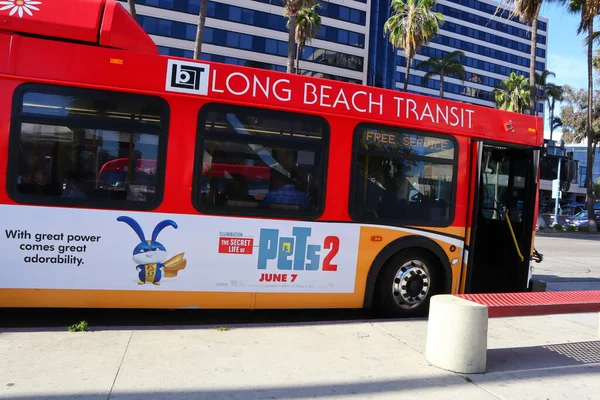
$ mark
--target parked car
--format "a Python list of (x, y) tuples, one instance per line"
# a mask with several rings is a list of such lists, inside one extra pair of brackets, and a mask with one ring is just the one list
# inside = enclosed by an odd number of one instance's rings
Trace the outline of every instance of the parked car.
[(573, 216), (574, 216), (585, 210), (585, 205), (581, 205), (578, 203), (574, 203), (563, 206), (561, 206), (559, 210), (560, 215)]
[[(566, 218), (565, 221), (567, 225), (569, 225), (577, 227), (587, 227), (588, 225), (588, 211), (584, 210), (575, 215), (576, 216)], [(600, 218), (600, 208), (596, 209), (595, 207), (595, 216), (597, 221), (599, 216)]]
[(581, 203), (570, 203), (568, 204), (559, 205), (559, 210), (556, 222), (554, 219), (554, 209), (552, 208), (549, 213), (546, 213), (546, 223), (552, 225), (559, 223), (563, 225), (568, 225), (567, 219), (572, 218), (576, 215), (585, 210), (585, 205), (581, 206)]

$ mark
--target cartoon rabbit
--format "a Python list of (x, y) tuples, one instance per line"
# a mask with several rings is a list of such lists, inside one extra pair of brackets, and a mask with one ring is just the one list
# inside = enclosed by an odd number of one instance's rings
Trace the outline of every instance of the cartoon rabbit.
[[(121, 216), (116, 219), (118, 221), (127, 223), (139, 237), (142, 241), (133, 249), (133, 261), (137, 264), (136, 269), (139, 273), (140, 285), (147, 283), (152, 283), (159, 286), (166, 266), (170, 270), (168, 276), (175, 276), (178, 270), (185, 268), (185, 261), (182, 254), (178, 255), (167, 261), (167, 254), (165, 246), (156, 240), (159, 233), (167, 226), (171, 226), (177, 229), (177, 224), (171, 220), (164, 220), (158, 223), (154, 229), (151, 240), (146, 240), (144, 233), (138, 222), (131, 218), (126, 216)], [(167, 264), (176, 262), (177, 266)]]

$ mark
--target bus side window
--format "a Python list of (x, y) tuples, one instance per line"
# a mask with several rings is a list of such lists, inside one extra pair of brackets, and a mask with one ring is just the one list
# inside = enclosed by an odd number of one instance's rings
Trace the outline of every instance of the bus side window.
[(162, 198), (164, 165), (166, 156), (165, 141), (167, 126), (168, 104), (159, 98), (101, 91), (27, 84), (17, 90), (14, 97), (19, 103), (19, 114), (14, 116), (15, 123), (11, 135), (11, 152), (14, 168), (9, 174), (9, 192), (16, 201), (31, 204), (50, 204), (87, 207), (147, 209), (155, 208)]
[(318, 216), (322, 211), (324, 195), (325, 158), (328, 146), (328, 123), (323, 119), (305, 115), (245, 107), (239, 107), (210, 104), (200, 109), (196, 169), (194, 184), (194, 204), (200, 212), (218, 214), (257, 215), (289, 215)]
[(357, 127), (355, 131), (357, 147), (353, 164), (353, 185), (350, 208), (354, 219), (358, 221), (429, 226), (446, 226), (451, 224), (453, 216), (455, 182), (457, 163), (455, 143), (451, 137), (390, 127), (386, 127), (363, 124)]

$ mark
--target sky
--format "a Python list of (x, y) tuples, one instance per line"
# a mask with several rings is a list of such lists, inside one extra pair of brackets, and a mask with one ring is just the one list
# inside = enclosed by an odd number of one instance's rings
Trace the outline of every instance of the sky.
[[(562, 85), (567, 84), (575, 88), (579, 88), (583, 89), (587, 88), (587, 48), (584, 43), (585, 33), (577, 35), (577, 28), (579, 21), (579, 16), (568, 13), (565, 7), (555, 3), (544, 2), (540, 12), (541, 16), (548, 18), (547, 66), (546, 69), (556, 74), (556, 77), (549, 77), (548, 81)], [(546, 105), (545, 122), (545, 136), (549, 139), (549, 131), (547, 118), (548, 114), (547, 106)], [(556, 131), (554, 132), (553, 139), (557, 139)]]

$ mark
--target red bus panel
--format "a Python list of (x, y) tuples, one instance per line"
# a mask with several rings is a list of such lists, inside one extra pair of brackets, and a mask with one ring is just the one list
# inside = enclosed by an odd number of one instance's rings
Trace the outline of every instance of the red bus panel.
[(8, 73), (9, 63), (9, 59), (11, 43), (11, 36), (6, 34), (0, 33), (0, 74), (4, 73)]
[[(105, 2), (94, 0), (73, 0), (67, 1), (61, 0), (25, 1), (21, 0), (22, 6), (18, 0), (7, 16), (3, 12), (0, 30), (44, 36), (48, 36), (50, 32), (53, 37), (57, 38), (96, 43)], [(87, 10), (81, 13), (83, 9)]]
[(150, 53), (158, 53), (158, 49), (156, 45), (139, 24), (133, 22), (131, 16), (119, 3), (113, 2), (108, 2), (106, 6), (100, 32), (100, 46), (131, 50), (132, 51)]
[(107, 47), (154, 54), (158, 53), (158, 49), (152, 40), (122, 5), (114, 1), (96, 0), (46, 0), (42, 1), (32, 0), (14, 0), (14, 6), (8, 5), (2, 5), (4, 13), (0, 22), (0, 31), (6, 31), (25, 34), (92, 43)]

